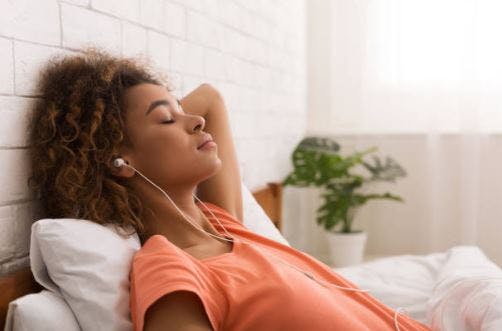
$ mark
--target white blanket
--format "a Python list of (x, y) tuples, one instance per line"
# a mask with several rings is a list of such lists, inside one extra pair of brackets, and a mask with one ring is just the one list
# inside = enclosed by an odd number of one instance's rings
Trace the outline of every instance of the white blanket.
[(355, 266), (332, 269), (357, 284), (360, 288), (371, 290), (370, 294), (394, 309), (401, 307), (405, 308), (407, 315), (429, 326), (434, 330), (449, 331), (459, 331), (476, 330), (489, 331), (502, 330), (502, 269), (489, 260), (477, 246), (456, 246), (444, 252), (425, 255), (402, 255), (380, 259)]

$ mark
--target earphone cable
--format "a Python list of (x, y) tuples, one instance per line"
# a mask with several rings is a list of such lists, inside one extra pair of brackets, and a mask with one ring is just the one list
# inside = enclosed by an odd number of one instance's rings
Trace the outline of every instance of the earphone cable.
[[(183, 213), (166, 193), (157, 185), (150, 180), (145, 176), (138, 170), (124, 162), (122, 159), (116, 159), (113, 164), (118, 167), (124, 165), (132, 169), (139, 174), (146, 180), (163, 193), (188, 222), (194, 227), (198, 230), (217, 238), (232, 242), (234, 241), (219, 236), (216, 236), (198, 227), (190, 221), (188, 220), (187, 216)], [(233, 239), (234, 237), (230, 235), (226, 229), (219, 220), (213, 213), (199, 198), (192, 194), (204, 207), (216, 220), (221, 227), (229, 237)], [(320, 283), (314, 276), (286, 262), (281, 259), (273, 257), (278, 261), (291, 267), (301, 272), (313, 280), (324, 286), (324, 284)], [(329, 283), (329, 285), (345, 290), (360, 292), (371, 292), (370, 290), (366, 290), (353, 288), (344, 287)], [(400, 331), (398, 324), (397, 317), (399, 310), (403, 307), (399, 307), (395, 312), (394, 319), (395, 326), (397, 331)], [(245, 243), (252, 244), (246, 240), (241, 240)], [(263, 251), (253, 244), (253, 246), (263, 252)], [(273, 256), (267, 253), (266, 256)]]
[[(168, 195), (157, 185), (150, 180), (145, 176), (138, 170), (131, 166), (125, 163), (122, 163), (125, 165), (130, 168), (134, 170), (139, 174), (146, 180), (163, 193), (171, 202), (174, 206), (189, 223), (198, 230), (205, 233), (215, 237), (229, 241), (232, 241), (225, 238), (211, 234), (198, 227), (189, 220), (188, 219), (186, 215), (181, 211)], [(224, 228), (219, 221), (220, 220), (217, 220), (220, 225)], [(228, 233), (225, 228), (225, 233), (226, 231), (228, 235)]]

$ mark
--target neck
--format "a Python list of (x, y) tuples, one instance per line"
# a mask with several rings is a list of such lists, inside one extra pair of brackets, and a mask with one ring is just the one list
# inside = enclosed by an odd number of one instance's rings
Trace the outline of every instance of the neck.
[[(143, 204), (144, 210), (141, 219), (147, 229), (146, 235), (141, 238), (142, 245), (151, 236), (157, 234), (165, 236), (171, 242), (182, 249), (204, 243), (212, 240), (210, 235), (194, 228), (189, 222), (193, 223), (196, 227), (212, 234), (219, 235), (211, 229), (208, 220), (196, 204), (193, 196), (196, 186), (172, 186), (168, 189), (161, 187), (167, 194), (171, 198), (172, 202), (161, 192), (158, 189), (147, 183), (140, 183), (135, 187)], [(173, 204), (173, 202), (189, 220), (188, 222)]]

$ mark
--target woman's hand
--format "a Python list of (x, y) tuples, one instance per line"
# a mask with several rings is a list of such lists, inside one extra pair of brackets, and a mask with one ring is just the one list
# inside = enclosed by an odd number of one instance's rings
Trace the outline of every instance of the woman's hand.
[(222, 100), (222, 97), (219, 91), (211, 85), (207, 83), (203, 83), (180, 100), (183, 110), (187, 113), (201, 116), (207, 119), (207, 115), (214, 103)]

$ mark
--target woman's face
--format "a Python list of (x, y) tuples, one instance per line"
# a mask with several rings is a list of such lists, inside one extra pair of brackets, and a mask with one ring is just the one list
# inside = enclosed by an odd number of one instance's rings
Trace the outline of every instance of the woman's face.
[(133, 147), (124, 151), (123, 155), (128, 162), (159, 186), (169, 188), (170, 185), (196, 185), (215, 174), (222, 165), (217, 153), (217, 146), (209, 149), (196, 149), (208, 136), (203, 130), (206, 122), (203, 117), (185, 113), (175, 97), (169, 93), (166, 87), (157, 85), (144, 83), (127, 89), (124, 95), (127, 134), (132, 142)]

